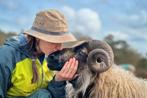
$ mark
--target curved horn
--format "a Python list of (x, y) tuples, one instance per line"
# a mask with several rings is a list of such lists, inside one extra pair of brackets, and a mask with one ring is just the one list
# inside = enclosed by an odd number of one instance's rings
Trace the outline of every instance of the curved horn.
[(101, 49), (95, 49), (91, 51), (88, 55), (87, 61), (88, 65), (88, 66), (92, 72), (100, 73), (105, 71), (109, 69), (111, 67), (112, 63), (111, 58), (107, 52), (105, 50)]

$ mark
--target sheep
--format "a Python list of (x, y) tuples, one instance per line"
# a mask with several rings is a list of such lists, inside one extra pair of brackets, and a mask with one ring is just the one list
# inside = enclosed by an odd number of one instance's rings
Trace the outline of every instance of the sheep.
[(75, 47), (70, 49), (64, 49), (55, 53), (48, 57), (48, 62), (50, 63), (49, 67), (53, 64), (59, 65), (60, 66), (64, 64), (69, 58), (74, 57), (79, 60), (79, 65), (77, 73), (79, 76), (73, 81), (68, 82), (66, 86), (66, 98), (147, 98), (147, 82), (146, 80), (135, 77), (131, 72), (125, 70), (114, 64), (114, 56), (113, 51), (109, 45), (105, 42), (97, 40), (89, 40), (91, 41), (86, 41), (78, 46)]

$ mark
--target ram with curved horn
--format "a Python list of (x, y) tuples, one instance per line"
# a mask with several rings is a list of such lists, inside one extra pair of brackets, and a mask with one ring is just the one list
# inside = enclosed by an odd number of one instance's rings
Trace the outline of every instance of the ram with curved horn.
[[(68, 82), (66, 86), (66, 97), (69, 98), (147, 98), (147, 81), (136, 77), (131, 73), (119, 67), (114, 64), (114, 55), (112, 50), (110, 46), (105, 42), (97, 40), (89, 40), (91, 41), (86, 41), (72, 48), (67, 48), (60, 51), (58, 51), (50, 55), (47, 60), (48, 60), (49, 65), (48, 63), (49, 68), (54, 70), (60, 70), (64, 64), (69, 58), (74, 57), (79, 60), (79, 65), (77, 73), (79, 74), (78, 78), (77, 78), (73, 81)], [(59, 68), (57, 69), (56, 64)]]

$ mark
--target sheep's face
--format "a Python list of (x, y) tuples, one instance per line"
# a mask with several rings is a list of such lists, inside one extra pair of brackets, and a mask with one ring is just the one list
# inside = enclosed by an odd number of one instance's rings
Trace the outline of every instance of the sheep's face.
[(86, 66), (88, 66), (88, 68), (92, 71), (90, 72), (98, 73), (102, 72), (106, 70), (112, 65), (113, 61), (113, 53), (111, 48), (107, 43), (97, 40), (90, 40), (92, 41), (88, 41), (84, 43), (83, 43), (80, 45), (73, 48), (64, 49), (60, 51), (58, 51), (48, 56), (47, 60), (48, 62), (48, 67), (53, 70), (59, 70), (63, 67), (64, 63), (70, 59), (71, 57), (75, 57), (79, 62), (79, 66), (78, 70), (84, 70), (82, 69)]
[(85, 62), (87, 62), (88, 50), (88, 43), (86, 42), (76, 47), (72, 48), (68, 49), (70, 48), (64, 49), (60, 51), (55, 52), (48, 56), (47, 60), (48, 62), (48, 67), (53, 70), (60, 70), (62, 68), (66, 61), (67, 61), (71, 58), (74, 57), (79, 61), (79, 65), (82, 65), (80, 66), (79, 66), (78, 71), (83, 69)]

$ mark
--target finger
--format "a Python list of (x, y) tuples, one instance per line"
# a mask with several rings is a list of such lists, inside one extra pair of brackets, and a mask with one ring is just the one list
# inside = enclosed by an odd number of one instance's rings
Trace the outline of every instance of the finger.
[(77, 61), (74, 57), (71, 63), (70, 70), (71, 72), (75, 70), (77, 69), (75, 69), (77, 66)]
[(69, 60), (69, 64), (66, 66), (69, 67), (69, 70), (74, 62), (74, 58), (72, 58)]
[(71, 79), (71, 65), (72, 67), (74, 62), (75, 62), (73, 58), (71, 58), (68, 63), (64, 65), (64, 67), (62, 71), (62, 76), (63, 74), (64, 79), (68, 80)]
[(75, 58), (71, 58), (68, 65), (70, 71), (71, 69), (72, 71), (73, 66), (74, 68), (75, 62)]
[(74, 62), (74, 59), (72, 58), (68, 61), (70, 62), (66, 65), (66, 69), (65, 72), (69, 72), (70, 71), (72, 66)]
[(72, 78), (73, 77), (77, 71), (78, 67), (78, 61), (76, 59), (71, 68), (70, 74)]
[(73, 58), (72, 57), (69, 61), (68, 65), (67, 66), (67, 71), (66, 69), (67, 75), (69, 73), (70, 74), (74, 67), (75, 63), (75, 59)]
[(66, 73), (67, 76), (68, 74), (69, 79), (72, 79), (76, 72), (77, 71), (78, 61), (74, 59), (72, 63), (71, 62), (71, 67), (70, 68)]

